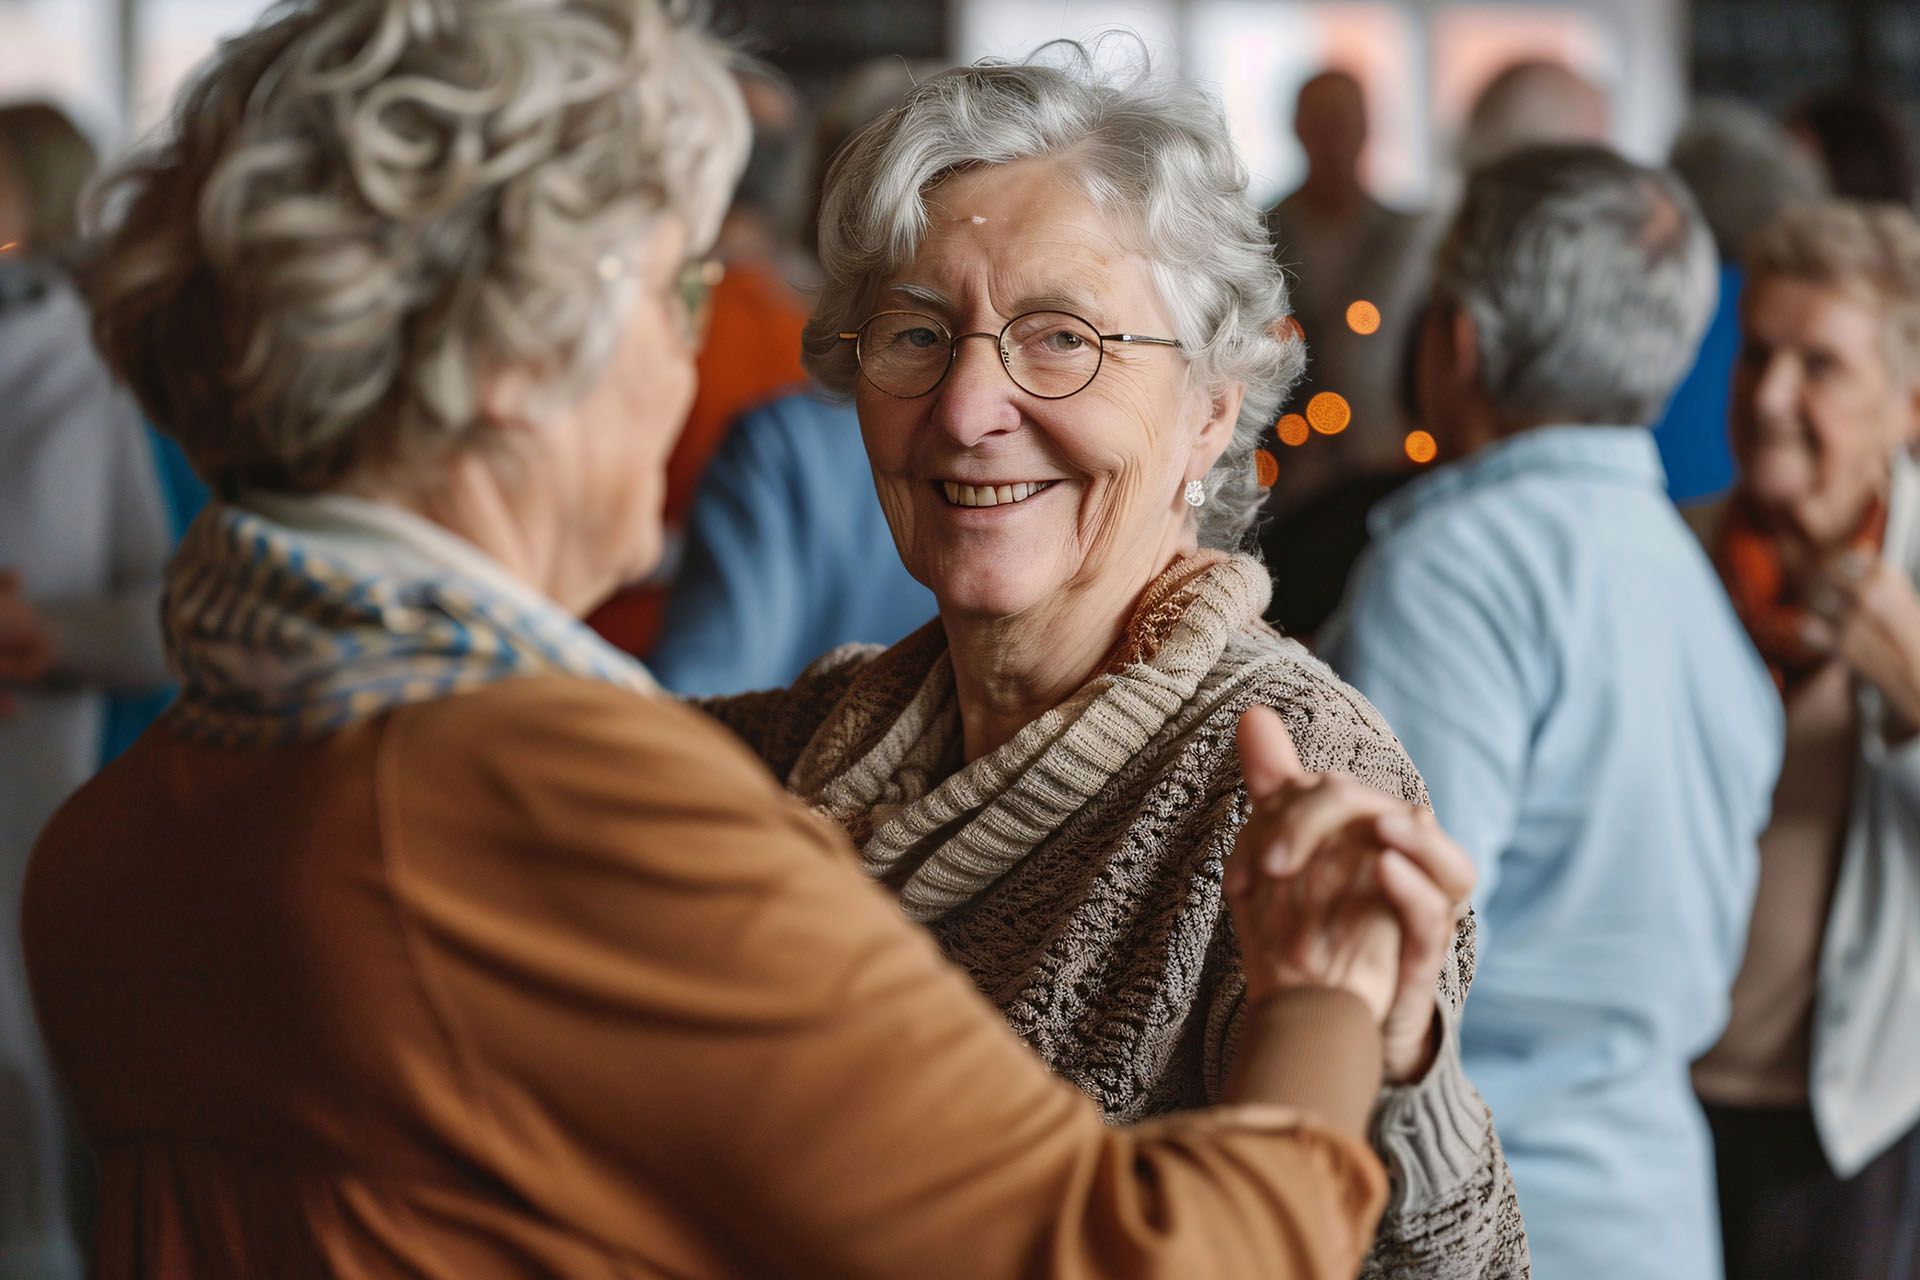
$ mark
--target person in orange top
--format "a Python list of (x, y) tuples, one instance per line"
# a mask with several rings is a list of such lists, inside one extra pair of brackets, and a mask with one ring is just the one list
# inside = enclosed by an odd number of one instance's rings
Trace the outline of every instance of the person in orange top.
[(1382, 1073), (1382, 1023), (1406, 991), (1430, 993), (1453, 930), (1464, 855), (1433, 825), (1388, 840), (1405, 807), (1346, 779), (1306, 776), (1270, 712), (1240, 727), (1252, 810), (1226, 884), (1246, 964), (1245, 1026), (1221, 1106), (1118, 1128), (1043, 1066), (856, 865), (842, 837), (787, 796), (738, 743), (577, 622), (587, 605), (658, 557), (664, 458), (694, 388), (688, 294), (744, 146), (744, 116), (713, 45), (656, 0), (290, 1), (222, 49), (178, 111), (179, 135), (131, 162), (90, 284), (100, 347), (221, 494), (190, 531), (169, 574), (166, 626), (183, 693), (164, 719), (54, 817), (28, 870), (23, 924), (33, 995), (101, 1170), (95, 1270), (100, 1277), (1131, 1276), (1345, 1277), (1357, 1270), (1385, 1197), (1385, 1176), (1361, 1136)]

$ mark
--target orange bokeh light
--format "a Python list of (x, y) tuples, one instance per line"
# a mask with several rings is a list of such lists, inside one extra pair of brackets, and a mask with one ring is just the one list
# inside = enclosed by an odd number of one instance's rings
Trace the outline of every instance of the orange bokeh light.
[(1290, 413), (1283, 416), (1276, 425), (1277, 435), (1283, 444), (1296, 447), (1305, 444), (1311, 433), (1307, 419), (1298, 413)]
[(1343, 396), (1333, 392), (1321, 392), (1312, 397), (1306, 408), (1306, 420), (1313, 430), (1326, 435), (1336, 435), (1348, 428), (1352, 419), (1351, 405)]
[(1365, 300), (1357, 300), (1350, 304), (1346, 312), (1346, 321), (1349, 327), (1354, 333), (1364, 336), (1372, 335), (1379, 330), (1381, 323), (1381, 313), (1373, 303)]
[(1437, 443), (1432, 435), (1422, 430), (1416, 430), (1407, 435), (1404, 442), (1404, 449), (1408, 458), (1417, 464), (1424, 465), (1432, 462), (1437, 455)]
[(16, 241), (11, 241), (4, 244), (0, 244), (0, 254), (5, 254), (17, 248), (20, 242)]
[(1271, 488), (1277, 481), (1280, 469), (1278, 460), (1269, 450), (1262, 448), (1255, 451), (1255, 462), (1257, 483), (1264, 489)]

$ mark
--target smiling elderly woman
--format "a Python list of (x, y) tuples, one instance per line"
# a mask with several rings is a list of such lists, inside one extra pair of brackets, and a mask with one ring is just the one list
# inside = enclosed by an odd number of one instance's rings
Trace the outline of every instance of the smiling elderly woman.
[[(826, 287), (805, 341), (811, 369), (826, 386), (854, 395), (879, 495), (904, 563), (938, 597), (939, 619), (889, 650), (843, 649), (823, 658), (790, 689), (709, 702), (800, 796), (846, 827), (865, 862), (1050, 1064), (1120, 1122), (1199, 1105), (1219, 1096), (1244, 1008), (1241, 963), (1222, 899), (1222, 862), (1249, 810), (1232, 736), (1240, 713), (1262, 703), (1282, 712), (1308, 768), (1344, 773), (1421, 807), (1425, 788), (1393, 736), (1363, 699), (1306, 652), (1262, 625), (1268, 576), (1240, 547), (1260, 503), (1253, 451), (1304, 361), (1298, 338), (1286, 336), (1287, 297), (1218, 111), (1180, 86), (1103, 79), (1076, 45), (1065, 66), (984, 64), (932, 77), (845, 149), (830, 173), (821, 237)], [(1409, 990), (1389, 1029), (1388, 1074), (1373, 1137), (1397, 1179), (1371, 1265), (1436, 1277), (1523, 1272), (1525, 1248), (1513, 1189), (1484, 1105), (1460, 1071), (1454, 1025), (1472, 966), (1472, 925), (1464, 921), (1438, 991)]]

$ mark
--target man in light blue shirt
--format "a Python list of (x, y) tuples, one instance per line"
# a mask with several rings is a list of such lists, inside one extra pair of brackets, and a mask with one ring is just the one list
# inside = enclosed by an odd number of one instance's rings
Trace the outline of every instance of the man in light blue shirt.
[(1649, 423), (1689, 365), (1715, 301), (1715, 252), (1690, 198), (1675, 180), (1595, 147), (1554, 147), (1518, 153), (1478, 173), (1437, 258), (1435, 305), (1420, 342), (1422, 412), (1450, 462), (1384, 501), (1371, 518), (1374, 543), (1324, 641), (1327, 660), (1375, 702), (1424, 774), (1438, 816), (1477, 862), (1480, 964), (1460, 1032), (1467, 1071), (1490, 1103), (1517, 1185), (1538, 1275), (1546, 1280), (1699, 1279), (1722, 1274), (1710, 1144), (1687, 1065), (1717, 1038), (1740, 957), (1783, 732), (1779, 700), (1704, 554), (1671, 505)]
[(735, 423), (705, 474), (689, 520), (686, 550), (648, 666), (665, 687), (685, 696), (714, 696), (790, 684), (816, 657), (848, 642), (891, 644), (936, 616), (935, 598), (904, 568), (881, 509), (853, 407), (807, 390), (790, 393), (746, 413)]

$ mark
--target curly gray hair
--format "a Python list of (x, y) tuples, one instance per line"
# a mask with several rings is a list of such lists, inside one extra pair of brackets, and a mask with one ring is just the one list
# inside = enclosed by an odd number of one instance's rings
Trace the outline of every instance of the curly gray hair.
[(601, 371), (633, 293), (632, 274), (607, 270), (663, 213), (683, 219), (697, 244), (711, 238), (746, 153), (748, 125), (723, 52), (674, 0), (281, 0), (254, 29), (224, 44), (180, 101), (169, 135), (124, 165), (103, 190), (118, 219), (85, 276), (102, 352), (216, 487), (324, 488), (367, 466), (422, 461), (488, 438), (479, 398), (488, 371), (510, 364), (539, 372), (547, 401), (581, 392)]
[(1247, 198), (1248, 177), (1216, 105), (1191, 86), (1151, 79), (1145, 66), (1129, 79), (1102, 75), (1087, 47), (1063, 40), (1040, 51), (1064, 55), (1064, 65), (989, 61), (933, 76), (848, 144), (829, 170), (819, 232), (824, 288), (803, 340), (807, 367), (825, 387), (847, 394), (859, 376), (853, 353), (836, 335), (857, 328), (870, 311), (884, 278), (913, 257), (927, 232), (926, 192), (955, 171), (1037, 157), (1057, 158), (1088, 199), (1133, 228), (1196, 376), (1211, 393), (1241, 381), (1247, 392), (1231, 441), (1205, 482), (1209, 500), (1198, 514), (1199, 538), (1206, 546), (1232, 548), (1242, 544), (1262, 502), (1254, 454), (1305, 362), (1298, 331), (1283, 323), (1290, 312), (1286, 284), (1260, 217)]

